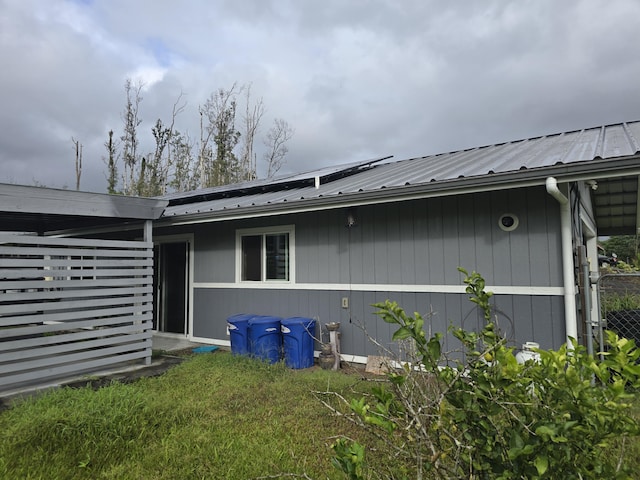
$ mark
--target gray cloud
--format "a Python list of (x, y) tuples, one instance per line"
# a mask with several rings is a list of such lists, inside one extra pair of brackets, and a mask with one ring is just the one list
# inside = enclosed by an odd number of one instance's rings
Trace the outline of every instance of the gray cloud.
[(151, 149), (151, 127), (158, 117), (168, 122), (174, 101), (182, 91), (188, 104), (176, 127), (196, 138), (198, 130), (198, 108), (216, 88), (251, 83), (254, 98), (262, 97), (267, 108), (263, 134), (274, 117), (285, 118), (296, 130), (285, 169), (295, 171), (391, 154), (400, 159), (640, 118), (640, 100), (633, 80), (640, 74), (640, 62), (631, 52), (640, 39), (640, 32), (630, 19), (640, 17), (640, 4), (634, 0), (557, 2), (552, 0), (463, 2), (374, 0), (302, 2), (292, 0), (210, 1), (95, 0), (90, 1), (0, 0), (0, 56), (4, 68), (0, 80), (0, 182), (37, 183), (59, 187), (76, 185), (71, 137), (84, 144), (83, 190), (105, 191), (104, 145), (110, 128), (121, 135), (125, 78), (144, 79), (140, 134), (144, 149)]

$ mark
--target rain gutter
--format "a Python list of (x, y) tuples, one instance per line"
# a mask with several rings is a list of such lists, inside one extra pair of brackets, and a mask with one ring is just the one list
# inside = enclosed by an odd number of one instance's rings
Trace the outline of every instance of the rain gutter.
[(574, 278), (573, 252), (571, 230), (571, 217), (570, 206), (568, 198), (559, 190), (556, 178), (549, 176), (546, 180), (546, 190), (552, 197), (558, 201), (560, 208), (561, 234), (561, 247), (564, 293), (565, 321), (565, 326), (567, 341), (567, 347), (571, 349), (571, 343), (570, 339), (577, 339), (576, 288)]

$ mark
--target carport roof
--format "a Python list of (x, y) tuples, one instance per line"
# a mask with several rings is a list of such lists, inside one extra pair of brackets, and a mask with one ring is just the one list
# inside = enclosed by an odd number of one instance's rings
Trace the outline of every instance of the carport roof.
[(420, 197), (449, 195), (467, 192), (524, 186), (543, 185), (548, 176), (555, 176), (559, 182), (595, 180), (599, 186), (592, 193), (599, 235), (635, 234), (640, 225), (638, 219), (638, 179), (640, 175), (640, 120), (578, 130), (458, 151), (392, 162), (386, 157), (269, 181), (261, 180), (247, 183), (172, 195), (161, 222), (174, 223), (219, 220), (274, 214)]
[(82, 228), (90, 228), (140, 222), (159, 218), (168, 203), (166, 200), (131, 197), (37, 187), (6, 184), (0, 184), (0, 231), (33, 232), (44, 234), (60, 231)]

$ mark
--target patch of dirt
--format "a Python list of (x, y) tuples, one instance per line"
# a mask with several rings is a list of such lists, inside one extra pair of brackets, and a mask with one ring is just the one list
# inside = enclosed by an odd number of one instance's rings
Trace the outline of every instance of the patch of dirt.
[(142, 378), (155, 377), (162, 375), (168, 370), (185, 360), (185, 357), (170, 355), (163, 355), (154, 358), (151, 365), (141, 367), (131, 371), (126, 371), (100, 376), (97, 378), (85, 378), (64, 383), (60, 386), (75, 388), (81, 388), (89, 386), (95, 390), (106, 386), (115, 381), (121, 383), (132, 383)]
[[(168, 370), (184, 361), (188, 355), (163, 354), (152, 358), (152, 364), (148, 366), (142, 366), (134, 370), (121, 371), (108, 374), (93, 375), (88, 374), (82, 378), (60, 382), (58, 387), (83, 388), (88, 386), (95, 390), (97, 390), (110, 384), (114, 381), (127, 384), (132, 383), (142, 378), (159, 376), (163, 374)], [(18, 401), (44, 392), (48, 389), (35, 389), (3, 397), (0, 397), (0, 413), (8, 409)]]

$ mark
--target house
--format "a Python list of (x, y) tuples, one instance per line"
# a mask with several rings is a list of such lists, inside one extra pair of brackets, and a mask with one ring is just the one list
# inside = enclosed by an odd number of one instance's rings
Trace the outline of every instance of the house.
[[(26, 385), (43, 385), (60, 378), (74, 376), (135, 361), (150, 362), (152, 352), (153, 264), (152, 220), (159, 218), (167, 204), (164, 200), (135, 198), (14, 185), (0, 185), (0, 391), (4, 392), (21, 388)], [(80, 235), (78, 231), (92, 230), (92, 235)]]
[(372, 303), (393, 299), (409, 312), (431, 313), (425, 327), (430, 332), (445, 332), (451, 323), (476, 330), (482, 321), (466, 296), (458, 266), (481, 273), (492, 292), (499, 326), (514, 347), (533, 340), (545, 348), (557, 348), (571, 336), (589, 344), (591, 321), (598, 318), (594, 289), (582, 280), (597, 273), (597, 236), (638, 232), (638, 180), (640, 173), (640, 122), (628, 122), (399, 161), (379, 158), (276, 179), (257, 181), (165, 196), (168, 206), (154, 225), (157, 288), (155, 328), (202, 342), (229, 345), (226, 318), (239, 313), (316, 317), (318, 325), (340, 321), (343, 358), (363, 362), (380, 351), (366, 336), (374, 337), (383, 347), (391, 347), (392, 327), (373, 315)]
[[(500, 328), (514, 347), (533, 340), (545, 348), (557, 348), (571, 336), (588, 345), (592, 342), (591, 328), (599, 316), (592, 280), (597, 271), (597, 236), (638, 233), (638, 180), (640, 176), (640, 122), (629, 122), (400, 161), (384, 157), (285, 177), (169, 195), (157, 200), (0, 184), (0, 391), (112, 367), (128, 361), (150, 362), (152, 332), (213, 344), (230, 345), (226, 319), (238, 313), (312, 317), (320, 328), (328, 322), (340, 322), (343, 359), (360, 363), (380, 351), (367, 337), (375, 338), (383, 347), (393, 348), (393, 328), (374, 315), (372, 304), (392, 298), (409, 312), (429, 313), (425, 326), (428, 332), (445, 332), (451, 323), (478, 330), (483, 322), (467, 297), (458, 266), (481, 273), (486, 280)], [(324, 341), (322, 327), (316, 336)]]

